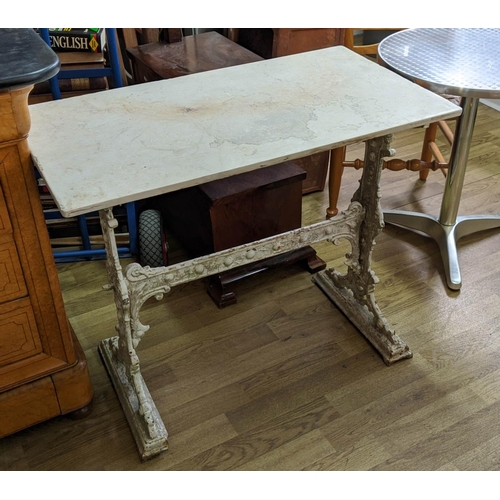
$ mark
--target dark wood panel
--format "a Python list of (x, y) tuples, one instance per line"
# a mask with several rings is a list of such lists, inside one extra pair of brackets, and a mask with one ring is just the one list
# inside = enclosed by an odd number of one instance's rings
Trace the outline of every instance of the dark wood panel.
[(238, 28), (234, 30), (235, 35), (234, 38), (237, 43), (260, 55), (264, 58), (278, 57), (288, 55), (344, 44), (344, 28)]
[(218, 251), (300, 227), (301, 223), (301, 185), (306, 173), (293, 163), (284, 163), (255, 171), (212, 182), (159, 197), (145, 204), (152, 204), (162, 210), (166, 224), (184, 244), (188, 253), (194, 257)]

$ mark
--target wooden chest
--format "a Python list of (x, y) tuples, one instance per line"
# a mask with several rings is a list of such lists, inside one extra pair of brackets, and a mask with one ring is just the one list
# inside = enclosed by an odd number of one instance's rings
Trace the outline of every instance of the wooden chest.
[[(161, 210), (165, 223), (180, 241), (192, 258), (215, 252), (301, 227), (302, 197), (302, 183), (306, 176), (305, 171), (293, 163), (288, 162), (211, 182), (158, 197), (152, 202), (156, 208)], [(236, 297), (233, 285), (240, 279), (275, 266), (301, 261), (313, 272), (325, 268), (324, 262), (316, 256), (316, 252), (310, 246), (230, 272), (217, 275), (210, 280), (208, 291), (212, 298), (220, 308), (236, 302)]]

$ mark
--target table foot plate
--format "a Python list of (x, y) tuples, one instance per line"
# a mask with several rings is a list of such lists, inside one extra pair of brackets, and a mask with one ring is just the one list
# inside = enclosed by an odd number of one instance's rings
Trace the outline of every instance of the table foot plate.
[(437, 218), (433, 216), (416, 212), (411, 212), (395, 210), (383, 211), (385, 222), (411, 230), (429, 237), (435, 240), (440, 249), (448, 288), (452, 290), (460, 290), (462, 282), (458, 258), (457, 243), (460, 238), (471, 234), (489, 229), (500, 227), (500, 216), (490, 215), (474, 215), (457, 217), (455, 223), (451, 225), (447, 225), (441, 224)]
[(127, 378), (124, 364), (120, 362), (115, 354), (118, 342), (118, 337), (114, 337), (103, 340), (100, 344), (98, 349), (114, 387), (132, 432), (138, 448), (140, 456), (143, 461), (153, 458), (162, 452), (168, 449), (167, 431), (144, 381), (140, 375), (143, 390), (151, 407), (151, 413), (154, 418), (158, 435), (154, 438), (150, 438), (148, 428), (138, 410), (139, 407), (137, 395), (134, 388)]
[(385, 335), (377, 325), (382, 318), (378, 318), (364, 306), (355, 300), (350, 290), (344, 287), (340, 287), (333, 282), (332, 277), (333, 271), (326, 270), (315, 274), (312, 278), (313, 282), (327, 295), (377, 350), (380, 354), (387, 365), (390, 365), (397, 361), (405, 359), (411, 358), (413, 355), (409, 348), (398, 336), (393, 333)]

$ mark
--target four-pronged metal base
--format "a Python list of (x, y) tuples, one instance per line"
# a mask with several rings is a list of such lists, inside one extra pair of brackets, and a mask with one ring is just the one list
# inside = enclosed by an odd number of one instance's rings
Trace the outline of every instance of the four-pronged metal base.
[(383, 211), (385, 222), (406, 228), (407, 229), (424, 234), (434, 239), (437, 243), (440, 249), (443, 261), (447, 284), (450, 289), (455, 290), (460, 290), (462, 282), (458, 260), (457, 243), (460, 238), (474, 233), (493, 228), (500, 227), (500, 216), (490, 215), (474, 215), (457, 217), (456, 222), (452, 225), (444, 225), (439, 222), (438, 218), (430, 215), (420, 213), (394, 210)]

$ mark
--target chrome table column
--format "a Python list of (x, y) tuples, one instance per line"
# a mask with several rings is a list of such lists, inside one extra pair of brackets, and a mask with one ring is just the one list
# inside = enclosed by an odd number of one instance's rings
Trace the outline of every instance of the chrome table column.
[(491, 228), (500, 227), (500, 216), (488, 215), (457, 216), (478, 106), (479, 98), (500, 98), (500, 56), (496, 50), (500, 42), (500, 29), (413, 29), (399, 32), (387, 37), (379, 46), (379, 62), (420, 85), (435, 92), (461, 96), (462, 115), (457, 124), (439, 218), (426, 214), (396, 210), (384, 211), (384, 221), (422, 233), (434, 239), (440, 247), (448, 288), (459, 291), (462, 282), (458, 260), (457, 241), (464, 236)]

